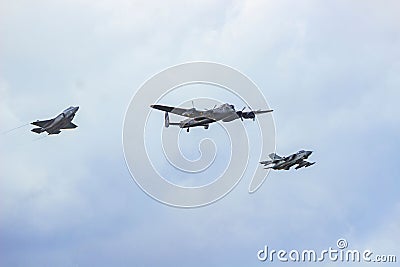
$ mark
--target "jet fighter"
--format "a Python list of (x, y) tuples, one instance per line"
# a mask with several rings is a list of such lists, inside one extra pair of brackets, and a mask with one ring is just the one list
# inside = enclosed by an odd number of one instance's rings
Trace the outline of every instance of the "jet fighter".
[(73, 123), (72, 122), (73, 119), (75, 115), (79, 108), (78, 106), (76, 107), (71, 106), (63, 111), (63, 112), (56, 117), (52, 119), (40, 121), (38, 120), (30, 124), (40, 127), (31, 129), (31, 131), (39, 134), (43, 132), (47, 132), (48, 134), (49, 135), (54, 134), (58, 134), (60, 133), (62, 129), (72, 129), (78, 127), (78, 126)]
[(311, 155), (313, 151), (309, 151), (302, 150), (298, 151), (298, 152), (286, 157), (281, 157), (274, 153), (269, 154), (270, 160), (263, 161), (259, 162), (265, 166), (265, 170), (271, 168), (275, 170), (288, 170), (293, 166), (297, 164), (296, 168), (294, 169), (298, 169), (304, 167), (308, 167), (316, 163), (314, 162), (309, 162), (305, 160)]
[[(219, 106), (214, 106), (214, 109), (201, 111), (194, 108), (188, 109), (167, 106), (161, 105), (152, 105), (149, 107), (160, 110), (165, 112), (164, 122), (166, 129), (171, 125), (175, 125), (181, 128), (186, 128), (188, 133), (190, 128), (200, 126), (208, 129), (210, 124), (218, 121), (229, 122), (240, 118), (243, 122), (243, 119), (251, 119), (255, 120), (255, 116), (258, 114), (268, 113), (274, 110), (270, 110), (244, 111), (245, 107), (242, 110), (236, 111), (234, 105), (226, 103)], [(175, 114), (190, 118), (174, 123), (169, 121), (169, 113)]]

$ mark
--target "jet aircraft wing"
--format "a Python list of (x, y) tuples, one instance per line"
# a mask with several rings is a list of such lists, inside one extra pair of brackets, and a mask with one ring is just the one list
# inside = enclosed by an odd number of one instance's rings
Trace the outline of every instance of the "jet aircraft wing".
[(72, 129), (78, 127), (78, 126), (71, 122), (69, 124), (61, 128), (62, 129)]
[(41, 121), (37, 120), (37, 121), (30, 123), (33, 125), (44, 128), (45, 127), (51, 123), (54, 119), (49, 119), (51, 120), (45, 120)]
[(188, 109), (173, 107), (161, 105), (151, 105), (152, 108), (167, 112), (183, 116), (191, 118), (199, 117), (204, 115), (203, 112), (204, 111), (199, 111), (193, 108), (192, 109)]

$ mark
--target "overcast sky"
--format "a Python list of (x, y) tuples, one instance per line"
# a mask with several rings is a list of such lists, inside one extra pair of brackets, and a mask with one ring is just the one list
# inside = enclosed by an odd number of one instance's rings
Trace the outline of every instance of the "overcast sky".
[[(0, 265), (5, 266), (260, 266), (270, 264), (259, 262), (256, 253), (266, 245), (273, 249), (327, 249), (335, 246), (338, 238), (346, 238), (350, 249), (369, 249), (378, 254), (396, 254), (400, 261), (400, 182), (399, 157), (400, 115), (399, 111), (400, 87), (400, 3), (396, 1), (218, 1), (96, 1), (92, 0), (28, 1), (0, 1), (0, 132), (39, 119), (49, 119), (71, 105), (81, 106), (74, 121), (80, 127), (38, 140), (28, 126), (0, 136)], [(286, 155), (301, 149), (311, 149), (315, 153), (310, 157), (318, 163), (307, 169), (271, 172), (263, 186), (254, 194), (246, 193), (251, 177), (245, 177), (235, 189), (223, 199), (209, 206), (195, 209), (172, 208), (155, 201), (140, 190), (131, 177), (125, 163), (122, 146), (122, 128), (124, 115), (130, 99), (145, 80), (169, 66), (193, 60), (212, 61), (229, 65), (243, 72), (259, 86), (273, 110), (276, 129), (277, 153)], [(299, 262), (285, 265), (302, 266)]]

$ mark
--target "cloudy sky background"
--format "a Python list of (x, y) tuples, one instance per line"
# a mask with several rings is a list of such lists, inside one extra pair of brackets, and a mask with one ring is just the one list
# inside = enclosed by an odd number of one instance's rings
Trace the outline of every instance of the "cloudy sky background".
[[(47, 119), (71, 105), (81, 106), (74, 121), (79, 128), (39, 140), (27, 127), (1, 135), (0, 226), (0, 263), (4, 266), (257, 266), (268, 264), (258, 262), (255, 253), (265, 245), (275, 249), (327, 249), (343, 236), (351, 249), (370, 249), (379, 254), (400, 254), (399, 142), (400, 126), (398, 103), (400, 96), (400, 25), (398, 1), (240, 1), (199, 1), (195, 3), (180, 1), (143, 2), (139, 1), (2, 1), (0, 5), (0, 119), (2, 132), (37, 119)], [(288, 154), (302, 148), (315, 150), (312, 159), (318, 162), (311, 168), (296, 171), (271, 173), (262, 187), (253, 195), (246, 193), (251, 177), (245, 177), (229, 195), (215, 204), (198, 209), (177, 209), (160, 204), (143, 193), (129, 175), (122, 151), (122, 126), (125, 111), (133, 94), (145, 80), (166, 67), (193, 60), (207, 60), (226, 64), (242, 71), (260, 86), (274, 112), (278, 154)]]

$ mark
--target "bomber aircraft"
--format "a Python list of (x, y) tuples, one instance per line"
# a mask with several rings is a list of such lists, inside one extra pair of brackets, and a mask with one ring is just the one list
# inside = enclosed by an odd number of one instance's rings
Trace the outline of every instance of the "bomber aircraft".
[[(164, 123), (167, 128), (171, 125), (175, 125), (181, 128), (186, 128), (188, 133), (190, 128), (200, 126), (208, 129), (210, 124), (218, 121), (229, 122), (240, 118), (243, 122), (243, 119), (251, 119), (255, 120), (255, 115), (271, 112), (274, 110), (260, 110), (254, 111), (252, 110), (248, 111), (244, 111), (245, 107), (242, 110), (236, 111), (234, 105), (226, 103), (219, 106), (214, 106), (213, 109), (201, 111), (202, 110), (196, 110), (194, 107), (189, 109), (180, 108), (161, 105), (151, 105), (150, 107), (155, 109), (160, 110), (165, 112), (165, 116)], [(190, 118), (174, 123), (169, 121), (169, 113), (175, 114)]]
[(316, 163), (314, 162), (309, 162), (305, 160), (311, 155), (313, 151), (309, 151), (301, 150), (298, 152), (286, 157), (281, 157), (274, 153), (272, 153), (268, 156), (272, 159), (270, 160), (263, 161), (259, 162), (265, 166), (265, 170), (271, 168), (275, 170), (288, 170), (293, 166), (297, 164), (297, 165), (295, 169), (298, 169), (304, 167), (308, 167)]
[(76, 112), (78, 111), (79, 107), (75, 107), (71, 106), (63, 111), (63, 112), (56, 117), (52, 119), (40, 121), (38, 120), (30, 124), (40, 127), (31, 129), (31, 131), (39, 134), (43, 132), (47, 132), (48, 134), (49, 135), (54, 134), (58, 134), (60, 133), (62, 129), (72, 129), (78, 127), (78, 126), (73, 123), (72, 122)]

